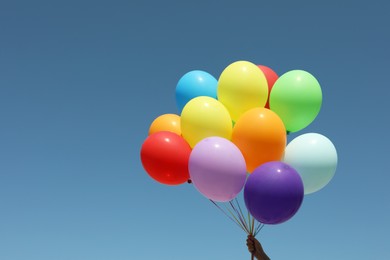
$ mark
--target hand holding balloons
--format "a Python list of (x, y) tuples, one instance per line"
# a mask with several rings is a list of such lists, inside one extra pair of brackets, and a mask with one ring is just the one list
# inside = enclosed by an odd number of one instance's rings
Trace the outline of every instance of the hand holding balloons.
[[(205, 197), (215, 202), (231, 202), (243, 188), (245, 204), (251, 215), (260, 222), (266, 224), (280, 224), (294, 216), (301, 206), (304, 195), (319, 191), (333, 178), (337, 164), (337, 151), (329, 139), (319, 134), (312, 133), (299, 136), (286, 145), (287, 141), (286, 132), (296, 132), (305, 128), (317, 117), (322, 104), (322, 93), (320, 85), (314, 76), (304, 70), (292, 70), (279, 77), (271, 68), (246, 61), (237, 61), (227, 66), (221, 74), (218, 81), (208, 72), (197, 70), (191, 71), (182, 76), (176, 86), (176, 102), (180, 115), (164, 114), (155, 119), (149, 129), (149, 135), (141, 147), (141, 161), (146, 172), (155, 180), (163, 184), (172, 185), (182, 184), (191, 178), (194, 187)], [(251, 235), (254, 231), (246, 229)]]

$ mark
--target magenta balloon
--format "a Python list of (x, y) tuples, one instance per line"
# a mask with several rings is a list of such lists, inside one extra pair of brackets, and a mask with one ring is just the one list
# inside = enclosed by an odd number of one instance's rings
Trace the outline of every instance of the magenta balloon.
[(247, 208), (253, 217), (260, 222), (266, 224), (279, 224), (288, 220), (297, 212), (301, 205), (304, 195), (303, 183), (300, 176), (296, 170), (287, 164), (282, 162), (273, 161), (263, 164), (255, 169), (249, 177), (245, 185), (244, 192), (244, 199)]
[(210, 137), (202, 140), (197, 144), (196, 144), (191, 153), (189, 161), (189, 171), (192, 182), (199, 192), (209, 199), (219, 202), (226, 202), (234, 199), (243, 188), (246, 178), (246, 165), (245, 160), (239, 149), (234, 144), (228, 140), (220, 137)]

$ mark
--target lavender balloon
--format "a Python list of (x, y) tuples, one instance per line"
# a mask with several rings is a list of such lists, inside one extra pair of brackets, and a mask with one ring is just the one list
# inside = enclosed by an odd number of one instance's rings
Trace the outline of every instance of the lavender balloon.
[(247, 208), (253, 217), (260, 222), (266, 224), (279, 224), (288, 220), (297, 212), (300, 207), (303, 200), (304, 192), (303, 183), (300, 176), (297, 171), (286, 163), (273, 161), (263, 164), (254, 170), (247, 180), (244, 190), (244, 199)]
[(194, 185), (199, 192), (209, 199), (219, 202), (226, 202), (231, 200), (236, 197), (238, 193), (242, 190), (246, 179), (246, 165), (245, 160), (239, 149), (234, 144), (228, 140), (220, 137), (208, 137), (196, 144), (191, 153), (189, 161), (189, 169), (190, 177)]

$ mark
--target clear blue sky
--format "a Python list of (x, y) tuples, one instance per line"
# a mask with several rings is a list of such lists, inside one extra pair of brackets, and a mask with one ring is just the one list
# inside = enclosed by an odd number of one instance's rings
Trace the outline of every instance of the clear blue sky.
[(315, 122), (299, 133), (318, 132), (331, 139), (339, 152), (339, 165), (333, 181), (321, 191), (306, 197), (300, 210), (294, 218), (284, 224), (265, 227), (258, 236), (272, 260), (287, 259), (389, 259), (390, 179), (388, 166), (389, 144), (388, 126), (390, 38), (389, 2), (385, 1), (230, 1), (100, 1), (74, 0), (64, 1), (1, 1), (0, 5), (0, 260), (70, 260), (189, 259), (224, 260), (251, 259), (245, 245), (245, 234), (232, 223), (190, 185), (171, 187), (160, 185), (148, 177), (140, 164), (139, 151), (151, 121), (160, 114), (177, 113), (174, 95), (175, 84), (183, 74), (194, 69), (205, 70), (217, 77), (227, 65), (238, 60), (246, 60), (271, 67), (279, 74), (294, 69), (304, 69), (316, 76), (323, 87), (323, 105)]

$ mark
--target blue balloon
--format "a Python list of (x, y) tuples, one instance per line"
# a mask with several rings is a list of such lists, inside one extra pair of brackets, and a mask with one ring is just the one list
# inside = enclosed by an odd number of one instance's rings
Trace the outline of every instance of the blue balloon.
[(182, 76), (178, 83), (176, 87), (176, 103), (180, 113), (186, 104), (192, 99), (196, 97), (202, 96), (206, 96), (211, 97), (217, 99), (217, 79), (210, 74), (204, 71), (199, 70), (195, 70), (189, 72)]

